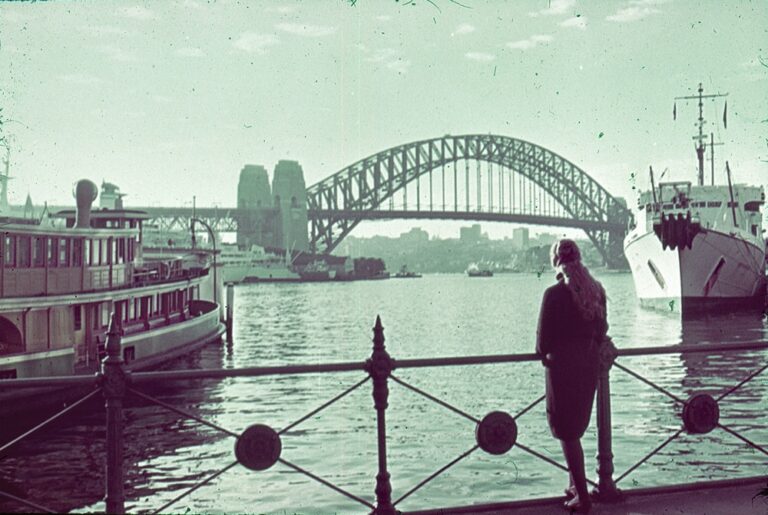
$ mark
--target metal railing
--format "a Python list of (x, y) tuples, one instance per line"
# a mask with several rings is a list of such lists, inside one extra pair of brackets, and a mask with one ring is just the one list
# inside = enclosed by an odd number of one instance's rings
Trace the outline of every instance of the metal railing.
[[(235, 439), (235, 460), (197, 483), (157, 509), (154, 513), (163, 512), (185, 497), (239, 464), (254, 471), (266, 470), (277, 463), (296, 471), (356, 502), (377, 515), (395, 514), (397, 505), (443, 473), (479, 449), (494, 455), (505, 454), (514, 447), (566, 472), (566, 467), (542, 453), (517, 441), (519, 419), (544, 400), (543, 394), (513, 415), (503, 411), (492, 411), (480, 419), (392, 374), (395, 369), (531, 362), (542, 360), (538, 354), (519, 354), (395, 360), (386, 352), (384, 333), (380, 318), (375, 319), (372, 354), (366, 361), (308, 365), (187, 370), (131, 373), (126, 369), (121, 356), (120, 332), (117, 318), (113, 316), (106, 345), (107, 357), (103, 360), (100, 373), (90, 377), (65, 377), (0, 380), (0, 391), (33, 386), (60, 387), (91, 385), (95, 389), (66, 408), (1, 447), (0, 456), (16, 444), (58, 419), (101, 392), (105, 399), (106, 421), (106, 511), (110, 513), (125, 513), (123, 449), (123, 403), (126, 396), (132, 395), (205, 425)], [(600, 356), (600, 370), (597, 393), (597, 481), (588, 481), (595, 487), (593, 492), (599, 502), (615, 502), (623, 497), (617, 485), (683, 433), (702, 435), (719, 428), (768, 457), (768, 450), (719, 421), (719, 404), (768, 369), (768, 363), (715, 397), (705, 393), (698, 393), (683, 399), (625, 366), (615, 362), (616, 358), (683, 353), (711, 353), (768, 349), (768, 342), (751, 343), (681, 345), (624, 349), (617, 352), (606, 346)], [(252, 425), (240, 434), (142, 392), (136, 387), (160, 381), (237, 377), (254, 377), (362, 371), (366, 376), (316, 408), (279, 430), (262, 424)], [(375, 412), (378, 463), (373, 501), (366, 500), (281, 457), (281, 436), (371, 381)], [(415, 484), (394, 500), (387, 461), (387, 432), (386, 417), (390, 381), (411, 391), (475, 423), (475, 440), (468, 449)], [(667, 396), (681, 409), (682, 425), (672, 435), (614, 479), (611, 412), (610, 369), (614, 367)], [(39, 511), (55, 512), (33, 501), (0, 491), (0, 496), (6, 497)]]

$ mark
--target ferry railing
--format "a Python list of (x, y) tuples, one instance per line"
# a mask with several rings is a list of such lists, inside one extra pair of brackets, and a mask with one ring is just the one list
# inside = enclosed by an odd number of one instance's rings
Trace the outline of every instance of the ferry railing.
[[(101, 370), (96, 376), (1, 380), (0, 390), (35, 386), (58, 387), (91, 385), (95, 390), (18, 437), (0, 447), (0, 455), (101, 392), (105, 398), (106, 420), (106, 512), (125, 513), (123, 447), (123, 401), (130, 394), (205, 425), (235, 439), (235, 460), (181, 493), (155, 511), (162, 512), (238, 464), (255, 471), (266, 470), (278, 462), (356, 502), (378, 515), (396, 513), (396, 506), (431, 481), (479, 449), (494, 455), (504, 454), (515, 447), (563, 471), (568, 471), (567, 467), (518, 441), (517, 420), (545, 399), (543, 394), (518, 411), (515, 417), (504, 411), (493, 411), (480, 419), (394, 375), (394, 369), (498, 364), (540, 361), (541, 357), (535, 354), (496, 355), (394, 360), (386, 351), (384, 333), (380, 318), (375, 319), (372, 356), (364, 362), (203, 370), (187, 370), (131, 373), (126, 370), (121, 355), (120, 333), (117, 319), (113, 316)], [(616, 357), (625, 358), (662, 354), (723, 352), (768, 349), (768, 342), (682, 345), (625, 349), (612, 352), (609, 346), (602, 352), (596, 404), (597, 440), (597, 482), (591, 481), (596, 497), (603, 502), (615, 502), (622, 497), (617, 485), (683, 433), (705, 434), (718, 427), (768, 457), (768, 450), (719, 421), (719, 403), (766, 371), (768, 364), (761, 367), (716, 397), (703, 393), (695, 393), (685, 400), (616, 361)], [(240, 434), (140, 391), (135, 386), (161, 381), (237, 377), (252, 377), (363, 371), (366, 376), (337, 395), (278, 431), (264, 424), (252, 425)], [(370, 381), (377, 421), (376, 434), (378, 463), (373, 503), (281, 457), (281, 436)], [(388, 407), (389, 380), (475, 423), (475, 442), (466, 450), (393, 500), (387, 457), (386, 411)], [(611, 412), (610, 373), (612, 366), (667, 396), (682, 408), (682, 426), (655, 448), (614, 479)], [(35, 502), (1, 491), (0, 495), (40, 511), (56, 512)]]

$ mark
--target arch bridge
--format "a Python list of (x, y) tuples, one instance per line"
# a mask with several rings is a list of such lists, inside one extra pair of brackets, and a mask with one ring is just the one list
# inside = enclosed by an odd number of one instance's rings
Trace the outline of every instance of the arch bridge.
[(613, 196), (581, 168), (544, 147), (522, 140), (503, 136), (475, 134), (434, 138), (392, 147), (360, 160), (308, 188), (307, 199), (311, 248), (321, 252), (329, 253), (363, 220), (408, 218), (507, 222), (568, 227), (583, 229), (610, 268), (627, 267), (622, 245), (633, 216), (622, 201)]

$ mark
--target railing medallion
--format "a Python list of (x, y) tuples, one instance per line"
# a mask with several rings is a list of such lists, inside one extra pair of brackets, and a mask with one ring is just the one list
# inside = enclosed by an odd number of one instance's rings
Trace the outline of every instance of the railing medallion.
[(719, 407), (717, 402), (711, 395), (700, 393), (691, 396), (686, 402), (683, 409), (682, 416), (685, 429), (690, 433), (695, 434), (706, 434), (713, 430), (717, 425), (719, 421)]
[(517, 425), (513, 417), (506, 412), (494, 411), (485, 416), (477, 426), (476, 431), (476, 439), (479, 447), (489, 454), (499, 455), (507, 452), (513, 447), (516, 441), (518, 432)]
[(235, 446), (235, 454), (238, 462), (247, 468), (258, 471), (265, 470), (269, 468), (277, 462), (280, 457), (282, 448), (280, 437), (276, 431), (270, 427), (262, 424), (256, 424), (247, 428), (237, 439)]

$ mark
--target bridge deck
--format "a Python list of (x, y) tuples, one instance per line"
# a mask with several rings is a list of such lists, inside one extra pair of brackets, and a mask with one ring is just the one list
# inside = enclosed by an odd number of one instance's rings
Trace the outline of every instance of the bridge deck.
[[(595, 503), (589, 514), (598, 515), (692, 514), (701, 515), (768, 514), (768, 497), (756, 496), (759, 491), (767, 486), (768, 478), (750, 478), (722, 481), (695, 483), (683, 485), (623, 490), (624, 500), (618, 503)], [(524, 515), (557, 515), (567, 513), (563, 508), (564, 496), (522, 501), (410, 512), (409, 514), (429, 515), (468, 514), (503, 515), (507, 514)]]

